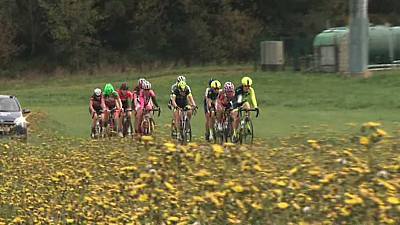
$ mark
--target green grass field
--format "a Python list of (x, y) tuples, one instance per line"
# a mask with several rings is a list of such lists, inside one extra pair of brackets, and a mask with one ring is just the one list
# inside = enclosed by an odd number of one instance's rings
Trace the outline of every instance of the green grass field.
[(44, 126), (52, 128), (63, 134), (80, 137), (87, 137), (89, 132), (88, 99), (95, 87), (103, 87), (106, 82), (112, 82), (117, 88), (122, 81), (128, 81), (131, 86), (140, 77), (144, 76), (151, 81), (161, 103), (163, 111), (161, 117), (157, 119), (158, 123), (163, 125), (159, 128), (167, 130), (164, 125), (170, 122), (171, 114), (167, 107), (168, 97), (170, 86), (175, 80), (177, 74), (188, 73), (188, 80), (200, 109), (193, 121), (196, 137), (202, 136), (204, 132), (204, 116), (202, 106), (203, 94), (210, 76), (219, 79), (223, 82), (230, 81), (239, 84), (242, 73), (249, 73), (253, 79), (258, 101), (261, 109), (261, 116), (255, 120), (255, 128), (256, 136), (260, 138), (269, 138), (287, 136), (299, 133), (307, 133), (312, 136), (329, 133), (342, 133), (354, 128), (350, 124), (359, 124), (368, 121), (381, 121), (387, 130), (393, 129), (399, 120), (398, 115), (400, 94), (398, 90), (400, 85), (400, 78), (396, 71), (379, 73), (368, 79), (343, 77), (335, 74), (310, 74), (287, 72), (253, 72), (253, 68), (242, 66), (234, 67), (203, 67), (175, 70), (156, 71), (144, 74), (105, 74), (93, 75), (79, 74), (67, 76), (39, 76), (31, 79), (27, 77), (22, 80), (1, 80), (0, 87), (0, 94), (12, 94), (17, 96), (22, 103), (24, 108), (29, 108), (34, 111), (48, 112), (49, 120)]

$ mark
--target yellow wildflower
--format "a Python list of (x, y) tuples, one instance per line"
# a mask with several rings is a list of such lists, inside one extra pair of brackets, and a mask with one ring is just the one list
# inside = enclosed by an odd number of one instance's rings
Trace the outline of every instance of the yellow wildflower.
[(281, 209), (285, 209), (289, 207), (289, 204), (285, 202), (279, 202), (278, 204), (277, 202), (277, 207)]
[(244, 188), (240, 185), (236, 185), (230, 188), (233, 190), (234, 190), (234, 191), (239, 193), (244, 191)]
[(174, 186), (171, 184), (167, 182), (164, 182), (164, 185), (171, 191), (175, 191), (176, 190)]
[(213, 150), (215, 155), (217, 158), (221, 156), (224, 152), (224, 150), (222, 146), (217, 144), (213, 144), (212, 147)]
[(258, 209), (259, 210), (263, 209), (262, 205), (259, 203), (252, 203), (251, 205), (254, 209)]
[(362, 145), (369, 145), (369, 139), (370, 138), (366, 137), (363, 136), (359, 138), (359, 143)]
[(147, 202), (148, 200), (148, 195), (147, 194), (143, 194), (139, 196), (138, 200), (141, 202)]
[(173, 216), (171, 216), (167, 218), (168, 221), (172, 221), (175, 222), (179, 221), (179, 217)]
[(204, 169), (201, 169), (201, 170), (194, 174), (194, 176), (199, 177), (210, 176), (211, 174), (211, 173)]
[(345, 193), (345, 196), (349, 198), (350, 199), (346, 199), (345, 202), (347, 204), (354, 205), (361, 204), (363, 203), (363, 199), (358, 196), (359, 195), (354, 195), (349, 193)]
[(393, 197), (388, 197), (387, 199), (387, 203), (388, 202), (391, 204), (396, 205), (400, 204), (400, 202), (399, 198)]

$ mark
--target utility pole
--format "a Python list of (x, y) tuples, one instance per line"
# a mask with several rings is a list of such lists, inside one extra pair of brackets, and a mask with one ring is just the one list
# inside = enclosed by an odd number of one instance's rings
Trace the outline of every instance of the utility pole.
[(367, 72), (368, 58), (368, 43), (369, 45), (368, 36), (369, 25), (368, 14), (368, 0), (350, 0), (350, 22), (349, 45), (350, 54), (349, 61), (349, 71), (351, 75), (359, 76), (360, 75), (365, 76)]

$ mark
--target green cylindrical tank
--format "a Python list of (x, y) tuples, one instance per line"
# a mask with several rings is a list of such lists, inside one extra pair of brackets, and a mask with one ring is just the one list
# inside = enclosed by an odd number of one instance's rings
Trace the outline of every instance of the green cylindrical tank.
[(392, 63), (393, 57), (393, 44), (391, 28), (390, 27), (382, 26), (374, 26), (369, 28), (369, 64), (381, 64)]
[(314, 38), (313, 45), (314, 48), (317, 48), (321, 46), (336, 45), (338, 45), (339, 42), (347, 33), (348, 32), (346, 27), (336, 27), (338, 28), (333, 28), (325, 30), (319, 34)]
[(393, 50), (394, 48), (393, 55), (393, 59), (396, 60), (400, 60), (400, 26), (396, 26), (398, 27), (393, 27), (391, 28), (393, 43)]

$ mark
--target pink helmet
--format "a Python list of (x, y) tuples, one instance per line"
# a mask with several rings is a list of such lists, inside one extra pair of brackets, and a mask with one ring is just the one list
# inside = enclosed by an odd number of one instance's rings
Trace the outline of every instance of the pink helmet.
[(227, 92), (231, 92), (235, 90), (234, 84), (231, 82), (226, 82), (224, 85), (224, 90)]

